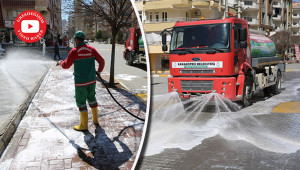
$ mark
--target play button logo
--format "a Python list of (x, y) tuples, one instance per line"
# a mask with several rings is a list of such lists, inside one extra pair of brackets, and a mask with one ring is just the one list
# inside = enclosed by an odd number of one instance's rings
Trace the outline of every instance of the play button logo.
[(35, 33), (39, 32), (39, 21), (37, 20), (23, 20), (21, 23), (21, 31), (24, 33)]
[(15, 33), (19, 39), (27, 43), (33, 43), (39, 41), (45, 35), (47, 28), (47, 23), (45, 19), (39, 12), (32, 10), (26, 10), (18, 15), (16, 19), (15, 18), (14, 29)]

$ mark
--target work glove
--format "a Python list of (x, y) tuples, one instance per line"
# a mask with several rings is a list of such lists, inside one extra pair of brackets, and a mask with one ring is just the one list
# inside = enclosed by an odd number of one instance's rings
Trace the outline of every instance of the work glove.
[(58, 60), (56, 66), (60, 65), (62, 61), (61, 59), (59, 62)]
[(99, 76), (101, 76), (101, 72), (100, 71), (96, 71), (97, 74), (98, 72)]

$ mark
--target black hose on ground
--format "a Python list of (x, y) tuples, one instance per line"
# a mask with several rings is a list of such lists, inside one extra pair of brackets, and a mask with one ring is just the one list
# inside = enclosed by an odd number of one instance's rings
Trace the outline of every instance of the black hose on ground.
[(96, 72), (96, 74), (104, 85), (106, 89), (115, 102), (125, 111), (130, 115), (134, 117), (139, 120), (144, 121), (146, 120), (144, 119), (143, 119), (135, 115), (130, 112), (116, 100), (112, 94), (109, 89), (106, 85), (104, 81), (98, 72)]

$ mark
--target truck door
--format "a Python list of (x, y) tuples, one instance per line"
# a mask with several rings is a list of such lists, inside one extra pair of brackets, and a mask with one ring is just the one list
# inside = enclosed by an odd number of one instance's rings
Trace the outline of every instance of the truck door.
[(242, 48), (240, 48), (239, 33), (239, 28), (240, 28), (243, 26), (239, 23), (235, 23), (233, 29), (234, 27), (234, 53), (235, 51), (234, 59), (234, 63), (235, 73), (238, 73), (236, 72), (239, 67), (240, 69), (241, 64), (245, 61), (244, 57), (244, 52)]

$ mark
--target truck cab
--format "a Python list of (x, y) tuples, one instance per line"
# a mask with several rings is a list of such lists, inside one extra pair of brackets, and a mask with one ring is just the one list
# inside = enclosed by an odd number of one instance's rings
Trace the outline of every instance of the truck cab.
[[(275, 56), (276, 50), (274, 44), (269, 38), (262, 36), (254, 36), (252, 43), (257, 40), (258, 46), (255, 46), (255, 53), (260, 55), (253, 59), (251, 53), (250, 35), (247, 20), (236, 18), (232, 18), (194, 21), (192, 22), (177, 22), (174, 27), (170, 30), (165, 29), (162, 33), (162, 50), (167, 52), (168, 48), (166, 44), (166, 32), (171, 33), (171, 38), (169, 54), (170, 54), (170, 74), (171, 76), (168, 80), (168, 92), (177, 91), (182, 98), (188, 98), (214, 92), (220, 94), (233, 101), (242, 101), (243, 105), (247, 106), (251, 104), (251, 97), (253, 93), (263, 89), (264, 91), (271, 90), (275, 95), (280, 87), (282, 67), (279, 67), (280, 59)], [(273, 51), (268, 53), (270, 43)], [(268, 42), (264, 44), (258, 43), (262, 40)], [(265, 54), (271, 55), (273, 56), (265, 56)]]

